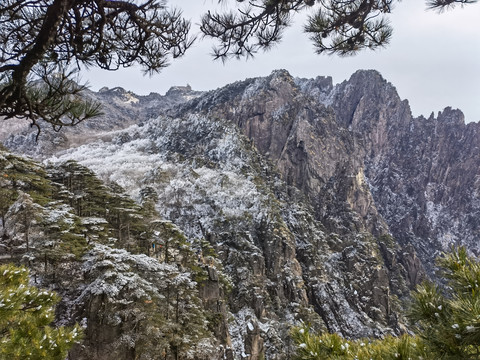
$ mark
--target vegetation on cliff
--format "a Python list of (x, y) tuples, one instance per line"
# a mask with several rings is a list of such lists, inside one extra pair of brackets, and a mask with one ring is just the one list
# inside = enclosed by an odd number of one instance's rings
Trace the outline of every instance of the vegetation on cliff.
[[(218, 352), (217, 346), (223, 346), (220, 333), (226, 317), (225, 309), (208, 307), (208, 301), (222, 302), (224, 288), (229, 287), (229, 281), (222, 273), (214, 251), (205, 241), (189, 239), (172, 223), (161, 219), (145, 193), (141, 206), (130, 199), (116, 183), (104, 184), (88, 169), (72, 161), (53, 166), (44, 167), (30, 160), (2, 151), (0, 157), (1, 190), (9, 196), (2, 197), (2, 224), (1, 261), (28, 266), (30, 277), (25, 269), (16, 270), (10, 266), (5, 268), (0, 291), (6, 294), (2, 299), (21, 303), (26, 291), (31, 295), (24, 300), (37, 310), (24, 313), (28, 318), (18, 320), (18, 328), (10, 326), (18, 318), (3, 311), (9, 307), (0, 308), (4, 340), (8, 340), (2, 354), (20, 354), (16, 358), (29, 358), (29, 351), (35, 348), (39, 355), (31, 358), (61, 359), (74, 340), (78, 342), (69, 352), (76, 359), (91, 359), (97, 357), (112, 359), (152, 359), (153, 354), (163, 354), (161, 359), (208, 359)], [(53, 322), (58, 325), (72, 325), (77, 321), (83, 328), (83, 339), (73, 337), (72, 332), (80, 333), (78, 326), (73, 330), (44, 328)], [(57, 343), (54, 352), (46, 352), (41, 338), (37, 345), (36, 338), (44, 333)], [(216, 299), (203, 298), (205, 286), (216, 287)], [(43, 292), (36, 287), (44, 287), (55, 290), (59, 296), (47, 291)], [(53, 305), (58, 301), (61, 297), (54, 320)], [(18, 275), (9, 282), (9, 273)], [(30, 294), (40, 294), (37, 299)]]
[(353, 359), (433, 359), (480, 359), (480, 263), (478, 259), (468, 255), (465, 248), (457, 248), (438, 259), (441, 274), (447, 282), (443, 287), (428, 281), (418, 286), (412, 297), (412, 302), (409, 314), (414, 334), (410, 335), (406, 334), (399, 337), (388, 336), (383, 339), (369, 339), (347, 340), (336, 334), (323, 333), (317, 334), (311, 331), (308, 326), (297, 327), (292, 330), (292, 335), (297, 346), (296, 360)]
[(81, 339), (81, 330), (78, 325), (70, 328), (61, 327), (55, 328), (50, 326), (54, 318), (54, 308), (60, 298), (51, 291), (43, 290), (29, 284), (29, 277), (28, 270), (23, 267), (18, 267), (11, 265), (1, 265), (0, 270), (0, 359), (18, 360), (37, 359), (63, 360), (72, 346)]

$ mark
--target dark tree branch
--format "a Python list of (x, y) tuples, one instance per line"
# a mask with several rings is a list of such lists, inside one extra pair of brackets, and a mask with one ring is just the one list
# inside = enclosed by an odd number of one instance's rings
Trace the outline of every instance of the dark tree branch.
[[(318, 53), (336, 54), (341, 56), (352, 55), (363, 49), (374, 49), (387, 45), (392, 35), (392, 29), (385, 16), (391, 12), (393, 6), (401, 0), (250, 0), (246, 6), (235, 11), (220, 13), (209, 12), (203, 16), (200, 28), (204, 36), (211, 37), (217, 39), (219, 44), (214, 49), (214, 58), (226, 59), (230, 57), (249, 57), (261, 49), (266, 50), (279, 41), (283, 30), (288, 26), (291, 15), (300, 11), (308, 11), (314, 13), (310, 17), (304, 29), (310, 36)], [(432, 9), (444, 9), (459, 4), (463, 5), (477, 2), (477, 0), (427, 0), (427, 6)]]
[(201, 30), (205, 36), (215, 38), (220, 41), (220, 46), (214, 49), (214, 57), (224, 59), (231, 57), (251, 56), (260, 49), (267, 49), (280, 40), (283, 30), (289, 25), (290, 15), (303, 9), (306, 5), (303, 0), (273, 0), (264, 2), (258, 1), (250, 1), (247, 7), (239, 10), (238, 15), (233, 12), (222, 14), (213, 13), (209, 12), (202, 17), (201, 24)]
[(88, 102), (80, 96), (85, 87), (77, 84), (71, 79), (72, 73), (65, 70), (74, 66), (78, 67), (95, 65), (108, 70), (139, 64), (148, 72), (157, 72), (168, 65), (168, 59), (180, 56), (190, 47), (194, 39), (189, 37), (190, 23), (181, 17), (181, 12), (166, 9), (162, 0), (30, 0), (3, 0), (0, 4), (0, 60), (0, 116), (7, 118), (23, 118), (31, 120), (31, 125), (39, 129), (42, 122), (50, 123), (56, 131), (64, 126), (71, 126), (99, 114), (98, 106)]
[(427, 8), (430, 9), (443, 11), (445, 9), (452, 8), (456, 5), (459, 4), (462, 6), (466, 4), (472, 4), (477, 2), (479, 0), (428, 0), (427, 3)]

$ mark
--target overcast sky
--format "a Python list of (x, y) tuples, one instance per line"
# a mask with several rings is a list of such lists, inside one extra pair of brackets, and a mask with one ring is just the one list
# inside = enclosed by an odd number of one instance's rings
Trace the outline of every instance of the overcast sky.
[[(294, 20), (295, 25), (286, 31), (282, 42), (267, 53), (259, 53), (255, 58), (247, 60), (231, 60), (224, 64), (220, 61), (213, 61), (210, 55), (213, 43), (208, 40), (197, 41), (196, 45), (188, 51), (183, 58), (174, 60), (168, 68), (151, 77), (143, 76), (139, 69), (130, 69), (114, 72), (91, 70), (83, 73), (82, 79), (88, 81), (94, 91), (105, 85), (109, 87), (121, 86), (138, 94), (157, 92), (164, 94), (171, 86), (190, 84), (194, 90), (212, 90), (232, 82), (251, 77), (266, 76), (276, 69), (287, 69), (293, 76), (311, 78), (319, 75), (332, 76), (335, 84), (347, 79), (358, 69), (376, 69), (397, 88), (401, 98), (409, 100), (414, 116), (423, 115), (428, 117), (432, 111), (437, 112), (447, 106), (462, 109), (468, 122), (480, 120), (480, 3), (461, 7), (441, 13), (426, 10), (424, 0), (404, 0), (397, 4), (390, 19), (394, 29), (393, 39), (385, 49), (364, 52), (348, 58), (315, 54), (310, 40), (302, 31), (303, 16), (297, 16)], [(208, 9), (218, 9), (218, 0), (171, 0), (167, 3), (182, 9), (185, 16), (194, 22), (193, 30), (197, 32), (201, 13)]]

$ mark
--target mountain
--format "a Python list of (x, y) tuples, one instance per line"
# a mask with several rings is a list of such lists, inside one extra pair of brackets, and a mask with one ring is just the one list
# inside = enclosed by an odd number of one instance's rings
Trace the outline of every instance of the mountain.
[(64, 127), (59, 131), (54, 131), (49, 125), (39, 120), (42, 135), (37, 138), (37, 130), (31, 130), (27, 121), (18, 121), (18, 119), (4, 120), (0, 132), (0, 141), (10, 148), (20, 153), (29, 155), (38, 158), (42, 158), (57, 151), (74, 147), (100, 139), (108, 141), (116, 131), (121, 130), (133, 124), (141, 124), (145, 121), (181, 103), (200, 95), (201, 92), (193, 91), (189, 85), (172, 87), (164, 96), (154, 93), (144, 96), (137, 95), (120, 87), (110, 89), (105, 87), (96, 92), (85, 90), (84, 96), (94, 102), (101, 104), (102, 115), (93, 121), (85, 121), (74, 127)]
[(204, 241), (189, 241), (173, 223), (159, 218), (146, 194), (142, 205), (137, 204), (127, 196), (118, 184), (101, 182), (90, 170), (71, 160), (58, 166), (44, 166), (0, 149), (1, 198), (2, 236), (0, 255), (1, 262), (15, 262), (29, 267), (32, 284), (42, 288), (49, 288), (60, 294), (62, 300), (56, 310), (56, 324), (79, 323), (83, 329), (83, 340), (69, 351), (69, 359), (151, 359), (163, 353), (167, 359), (185, 356), (207, 359), (226, 356), (230, 352), (222, 348), (222, 344), (230, 341), (224, 327), (226, 313), (221, 304), (226, 289), (231, 286), (212, 248)]
[[(294, 350), (289, 339), (290, 327), (303, 321), (318, 329), (336, 332), (348, 337), (377, 336), (404, 332), (409, 326), (403, 314), (411, 291), (424, 277), (436, 278), (434, 258), (453, 245), (464, 245), (476, 256), (479, 250), (480, 124), (465, 124), (461, 111), (447, 108), (436, 116), (413, 118), (407, 101), (400, 99), (394, 87), (375, 71), (358, 71), (347, 81), (334, 85), (331, 78), (298, 79), (281, 69), (266, 77), (245, 80), (205, 93), (192, 91), (188, 86), (172, 88), (164, 97), (155, 93), (143, 98), (119, 88), (88, 94), (105, 105), (105, 118), (57, 133), (43, 128), (38, 144), (32, 143), (30, 132), (3, 133), (3, 142), (11, 151), (32, 156), (53, 168), (61, 168), (73, 160), (93, 171), (103, 181), (121, 186), (138, 204), (145, 204), (146, 194), (154, 205), (158, 217), (179, 229), (189, 245), (204, 241), (216, 255), (218, 263), (207, 277), (213, 284), (199, 286), (197, 295), (207, 311), (215, 308), (220, 317), (211, 328), (217, 341), (212, 345), (225, 350), (217, 356), (242, 359), (288, 359)], [(218, 290), (218, 273), (232, 285), (228, 290)], [(81, 259), (95, 266), (90, 253), (82, 253)], [(109, 339), (122, 336), (124, 330), (118, 329)], [(70, 320), (80, 321), (79, 315), (68, 314)], [(134, 244), (141, 241), (141, 236), (132, 236)], [(22, 229), (8, 231), (22, 234)]]
[[(221, 90), (189, 103), (186, 112), (198, 112), (206, 115), (227, 118), (238, 126), (256, 145), (260, 153), (272, 159), (288, 184), (294, 185), (310, 197), (317, 218), (326, 226), (342, 206), (331, 206), (332, 199), (339, 200), (359, 217), (356, 229), (365, 229), (375, 235), (390, 232), (401, 246), (414, 246), (429, 274), (433, 274), (432, 259), (452, 245), (462, 244), (478, 255), (479, 224), (477, 220), (479, 208), (478, 197), (479, 181), (479, 123), (465, 125), (463, 114), (458, 110), (447, 108), (436, 116), (413, 118), (407, 101), (402, 101), (393, 86), (386, 82), (376, 71), (358, 71), (346, 82), (333, 86), (330, 78), (319, 77), (313, 80), (293, 79), (286, 71), (279, 71), (266, 78), (250, 80)], [(349, 184), (345, 192), (338, 191), (340, 184)]]

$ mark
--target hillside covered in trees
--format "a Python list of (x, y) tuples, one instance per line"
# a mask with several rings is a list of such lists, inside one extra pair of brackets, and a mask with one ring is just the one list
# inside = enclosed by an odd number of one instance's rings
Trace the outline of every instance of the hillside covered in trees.
[[(427, 278), (442, 284), (435, 259), (453, 247), (464, 246), (470, 256), (478, 255), (480, 174), (479, 124), (465, 124), (461, 111), (449, 108), (427, 117), (413, 117), (407, 101), (400, 99), (394, 87), (374, 71), (358, 71), (347, 81), (334, 85), (331, 78), (299, 79), (280, 69), (265, 77), (247, 79), (204, 94), (187, 87), (174, 87), (164, 95), (139, 96), (120, 88), (85, 93), (95, 102), (102, 102), (108, 111), (103, 118), (58, 133), (45, 129), (36, 143), (35, 132), (16, 126), (3, 128), (0, 138), (9, 151), (2, 152), (2, 261), (28, 265), (33, 283), (58, 292), (62, 299), (57, 308), (57, 326), (78, 323), (85, 328), (82, 343), (71, 350), (71, 359), (152, 358), (152, 353), (169, 358), (291, 359), (298, 348), (290, 329), (309, 323), (308, 334), (336, 333), (339, 339), (394, 339), (413, 330), (408, 314), (412, 291)], [(42, 164), (27, 160), (19, 154), (34, 156)]]
[(215, 356), (227, 342), (224, 327), (226, 313), (222, 305), (224, 292), (231, 286), (228, 279), (221, 271), (221, 267), (210, 245), (197, 239), (189, 239), (171, 222), (160, 219), (147, 193), (140, 206), (132, 201), (116, 183), (104, 184), (89, 170), (73, 161), (57, 166), (43, 166), (2, 150), (0, 154), (2, 236), (1, 261), (27, 265), (33, 285), (54, 290), (62, 298), (57, 307), (55, 324), (66, 325), (80, 324), (84, 331), (84, 339), (70, 350), (70, 356), (80, 359), (104, 358), (129, 359), (151, 359), (161, 353), (163, 358), (196, 358), (209, 359)]

